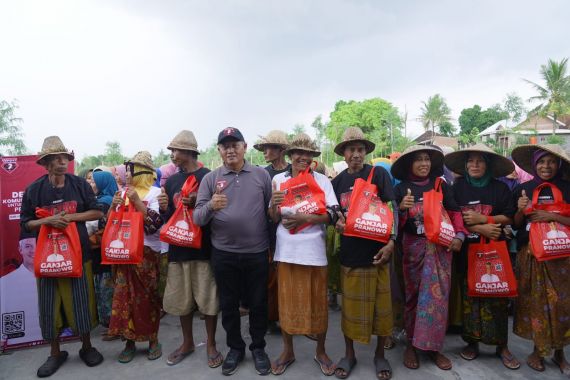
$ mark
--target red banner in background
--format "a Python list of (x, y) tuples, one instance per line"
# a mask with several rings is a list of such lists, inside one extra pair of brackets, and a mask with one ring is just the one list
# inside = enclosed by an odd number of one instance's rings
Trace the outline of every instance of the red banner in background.
[[(45, 343), (42, 338), (38, 317), (37, 292), (33, 264), (35, 245), (35, 237), (23, 236), (20, 242), (20, 215), (22, 198), (26, 187), (38, 178), (46, 174), (46, 170), (36, 163), (37, 156), (26, 156), (0, 157), (0, 330), (0, 350), (37, 345)], [(73, 174), (73, 161), (69, 166), (69, 172)]]

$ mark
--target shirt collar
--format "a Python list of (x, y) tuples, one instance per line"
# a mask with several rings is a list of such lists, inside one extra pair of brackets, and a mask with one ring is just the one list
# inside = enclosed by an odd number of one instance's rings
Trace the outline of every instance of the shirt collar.
[[(251, 172), (253, 167), (254, 166), (247, 162), (247, 160), (243, 160), (245, 161), (244, 165), (241, 169), (240, 172)], [(225, 175), (233, 173), (235, 173), (237, 172), (231, 169), (230, 169), (224, 165), (222, 167), (222, 174)]]

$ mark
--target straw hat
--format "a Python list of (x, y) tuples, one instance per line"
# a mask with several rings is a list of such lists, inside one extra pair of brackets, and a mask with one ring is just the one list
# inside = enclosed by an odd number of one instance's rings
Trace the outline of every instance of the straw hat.
[(515, 148), (512, 152), (513, 161), (521, 168), (528, 173), (533, 173), (534, 171), (532, 159), (534, 154), (537, 150), (544, 150), (556, 156), (562, 160), (563, 170), (568, 171), (570, 168), (570, 159), (561, 146), (557, 144), (545, 144), (543, 145), (522, 145)]
[(198, 145), (196, 139), (192, 131), (187, 130), (183, 130), (178, 133), (166, 148), (170, 150), (175, 149), (190, 151), (200, 154), (198, 150)]
[(391, 172), (394, 177), (400, 180), (406, 180), (410, 171), (412, 160), (416, 152), (425, 152), (429, 154), (431, 159), (431, 169), (428, 177), (438, 177), (443, 175), (444, 156), (441, 150), (434, 146), (424, 145), (414, 145), (405, 149), (400, 157), (393, 162), (391, 168)]
[(288, 141), (287, 134), (281, 131), (277, 130), (271, 130), (265, 137), (261, 136), (259, 141), (254, 145), (254, 149), (259, 151), (263, 151), (265, 147), (270, 145), (282, 147), (281, 148), (286, 150), (289, 144)]
[(152, 170), (154, 171), (155, 170), (151, 155), (148, 151), (140, 151), (134, 155), (132, 159), (126, 161), (126, 163), (130, 163), (137, 164)]
[(58, 136), (50, 136), (45, 138), (41, 150), (38, 154), (39, 156), (35, 163), (42, 165), (43, 159), (51, 155), (66, 154), (71, 162), (74, 160), (74, 152), (70, 151), (66, 148), (61, 140)]
[(348, 127), (344, 132), (342, 137), (342, 141), (334, 147), (334, 152), (338, 155), (343, 156), (345, 147), (349, 144), (355, 142), (364, 143), (366, 151), (367, 154), (375, 150), (375, 144), (365, 138), (364, 134), (360, 128), (356, 127)]
[(445, 165), (452, 171), (460, 175), (465, 175), (465, 168), (467, 159), (470, 153), (480, 153), (486, 155), (489, 160), (488, 168), (491, 172), (492, 176), (495, 178), (506, 176), (515, 170), (514, 165), (510, 160), (503, 156), (498, 154), (484, 144), (479, 143), (464, 149), (450, 153), (445, 156), (444, 161)]
[(316, 157), (322, 153), (318, 149), (317, 145), (315, 143), (306, 133), (300, 133), (294, 136), (285, 152), (286, 154), (290, 154), (293, 150), (300, 150), (313, 153), (313, 156)]

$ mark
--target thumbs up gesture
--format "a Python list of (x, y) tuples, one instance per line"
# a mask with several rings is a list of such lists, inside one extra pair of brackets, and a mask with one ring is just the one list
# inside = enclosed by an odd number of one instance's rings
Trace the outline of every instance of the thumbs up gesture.
[(159, 204), (159, 208), (160, 212), (166, 212), (168, 207), (168, 195), (167, 195), (164, 187), (161, 187), (161, 192), (157, 197), (158, 202)]
[(222, 187), (220, 186), (216, 186), (216, 189), (210, 201), (210, 205), (212, 210), (217, 211), (222, 209), (226, 207), (228, 202), (227, 196), (226, 195), (222, 193)]
[(530, 202), (530, 200), (526, 194), (526, 190), (522, 190), (521, 197), (519, 197), (517, 204), (518, 210), (521, 211), (522, 211), (527, 208)]
[(115, 193), (111, 204), (110, 209), (115, 210), (116, 210), (118, 206), (122, 205), (124, 202), (123, 197), (122, 199), (122, 194), (121, 190), (120, 190)]
[(414, 197), (411, 191), (408, 187), (407, 192), (407, 194), (403, 197), (399, 207), (402, 210), (406, 210), (412, 208), (414, 205)]
[(277, 189), (277, 185), (275, 181), (272, 181), (272, 192), (271, 203), (273, 207), (277, 207), (277, 206), (281, 205), (284, 199), (284, 192)]

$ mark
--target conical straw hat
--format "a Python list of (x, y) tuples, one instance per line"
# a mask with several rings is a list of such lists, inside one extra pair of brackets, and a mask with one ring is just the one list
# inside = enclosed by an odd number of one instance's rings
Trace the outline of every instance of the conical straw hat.
[(411, 164), (415, 153), (423, 151), (427, 152), (430, 156), (431, 160), (431, 168), (429, 176), (430, 178), (443, 176), (444, 155), (439, 149), (433, 146), (425, 145), (414, 145), (405, 149), (401, 156), (394, 161), (391, 167), (391, 172), (394, 177), (400, 180), (406, 180), (410, 173)]
[(444, 159), (444, 162), (448, 169), (460, 175), (465, 175), (465, 170), (466, 162), (470, 153), (480, 153), (486, 155), (489, 159), (488, 169), (494, 178), (503, 177), (509, 175), (515, 170), (514, 165), (510, 160), (503, 156), (498, 154), (485, 144), (479, 143), (467, 148), (447, 154)]

